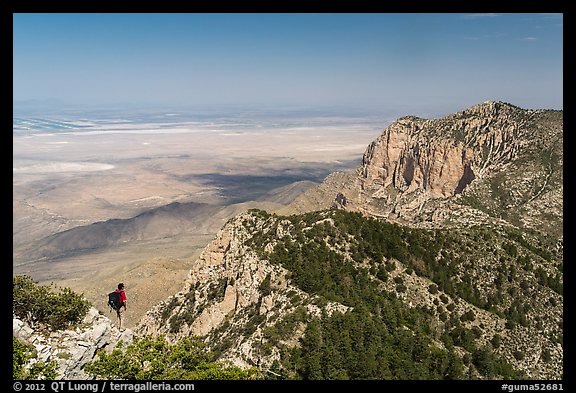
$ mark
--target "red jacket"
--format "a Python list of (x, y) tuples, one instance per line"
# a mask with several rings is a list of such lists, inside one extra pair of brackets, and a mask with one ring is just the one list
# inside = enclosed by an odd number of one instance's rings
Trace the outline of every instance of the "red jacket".
[(122, 307), (126, 301), (127, 300), (125, 292), (122, 290), (117, 289), (117, 290), (115, 291), (120, 293), (120, 304)]

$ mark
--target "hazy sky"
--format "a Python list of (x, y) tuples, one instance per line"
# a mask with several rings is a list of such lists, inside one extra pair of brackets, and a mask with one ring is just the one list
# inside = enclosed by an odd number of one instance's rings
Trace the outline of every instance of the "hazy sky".
[(49, 14), (13, 14), (13, 97), (15, 101), (55, 99), (80, 104), (126, 103), (149, 105), (204, 105), (337, 106), (355, 108), (420, 108), (449, 113), (486, 100), (502, 100), (526, 108), (563, 108), (563, 14), (200, 14)]

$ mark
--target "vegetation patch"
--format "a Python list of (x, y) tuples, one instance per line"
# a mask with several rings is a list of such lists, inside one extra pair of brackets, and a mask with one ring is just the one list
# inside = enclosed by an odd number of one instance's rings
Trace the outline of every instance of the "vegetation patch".
[(102, 379), (127, 380), (234, 380), (257, 379), (261, 378), (260, 372), (255, 368), (244, 370), (234, 366), (227, 367), (220, 363), (209, 361), (209, 355), (205, 349), (205, 345), (196, 337), (184, 338), (173, 344), (167, 342), (164, 336), (153, 337), (145, 336), (134, 340), (129, 346), (114, 349), (110, 355), (103, 349), (98, 352), (98, 356), (94, 361), (87, 363), (84, 370), (90, 375)]
[(52, 288), (48, 286), (41, 286), (29, 276), (17, 276), (13, 276), (13, 313), (19, 318), (26, 321), (31, 324), (40, 324), (45, 326), (51, 330), (61, 330), (66, 328), (73, 324), (80, 323), (87, 313), (91, 304), (83, 296), (76, 293), (69, 288)]
[(25, 367), (29, 360), (36, 358), (36, 351), (32, 345), (23, 343), (13, 336), (13, 380), (37, 380), (41, 379), (48, 380), (54, 380), (58, 374), (56, 370), (57, 366), (55, 361), (51, 361), (47, 363), (40, 361), (35, 362), (31, 367)]
[[(549, 251), (549, 241), (541, 236), (526, 237), (504, 228), (479, 226), (470, 228), (428, 229), (411, 228), (342, 210), (332, 210), (287, 217), (291, 223), (289, 232), (281, 239), (275, 239), (275, 231), (266, 229), (275, 225), (273, 216), (268, 216), (260, 235), (251, 239), (248, 245), (272, 263), (280, 265), (289, 270), (291, 281), (300, 289), (322, 300), (321, 309), (331, 300), (353, 308), (344, 314), (323, 315), (307, 325), (299, 347), (281, 350), (281, 360), (275, 365), (284, 371), (279, 374), (293, 378), (318, 379), (447, 378), (520, 378), (524, 374), (513, 368), (507, 359), (493, 351), (496, 345), (480, 346), (480, 339), (487, 333), (481, 319), (477, 327), (478, 316), (471, 308), (454, 315), (458, 299), (506, 319), (509, 330), (518, 325), (529, 327), (537, 312), (533, 299), (540, 298), (543, 285), (561, 291), (561, 255)], [(413, 274), (431, 280), (424, 288), (436, 301), (433, 307), (407, 307), (399, 297), (411, 284), (405, 278)], [(280, 342), (282, 323), (264, 329), (265, 338), (272, 344)], [(276, 244), (271, 252), (264, 252), (264, 244)], [(358, 326), (371, 326), (373, 330), (364, 331)], [(493, 338), (495, 344), (501, 345), (502, 338)], [(266, 291), (268, 285), (264, 282), (259, 289)], [(561, 340), (561, 334), (556, 334), (552, 340)]]

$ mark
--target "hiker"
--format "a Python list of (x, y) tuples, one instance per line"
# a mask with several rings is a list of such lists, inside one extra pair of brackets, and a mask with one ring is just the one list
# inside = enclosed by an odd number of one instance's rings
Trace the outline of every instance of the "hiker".
[(124, 291), (124, 285), (123, 283), (119, 283), (115, 292), (118, 292), (119, 294), (120, 305), (119, 306), (116, 310), (117, 315), (118, 319), (118, 327), (121, 332), (122, 330), (122, 323), (124, 318), (124, 314), (126, 310), (126, 295)]

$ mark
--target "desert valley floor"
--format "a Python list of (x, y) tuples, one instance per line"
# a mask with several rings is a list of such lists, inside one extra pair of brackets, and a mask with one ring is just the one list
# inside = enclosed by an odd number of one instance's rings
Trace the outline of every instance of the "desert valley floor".
[[(335, 170), (349, 171), (358, 166), (366, 145), (380, 133), (383, 124), (328, 123), (275, 125), (274, 127), (242, 124), (168, 121), (146, 123), (121, 121), (111, 122), (24, 118), (16, 120), (13, 142), (13, 274), (27, 274), (44, 284), (53, 283), (83, 293), (99, 309), (106, 312), (105, 295), (121, 281), (126, 283), (130, 307), (127, 319), (128, 326), (135, 324), (146, 310), (180, 289), (192, 263), (222, 225), (235, 214), (252, 207), (274, 210), (292, 201), (297, 195)], [(79, 245), (69, 243), (58, 257), (43, 258), (37, 243), (47, 237), (71, 229), (109, 220), (131, 218), (175, 202), (196, 203), (192, 222), (187, 228), (165, 232), (182, 220), (167, 212), (151, 226), (139, 230), (144, 235), (109, 246), (74, 252)]]

